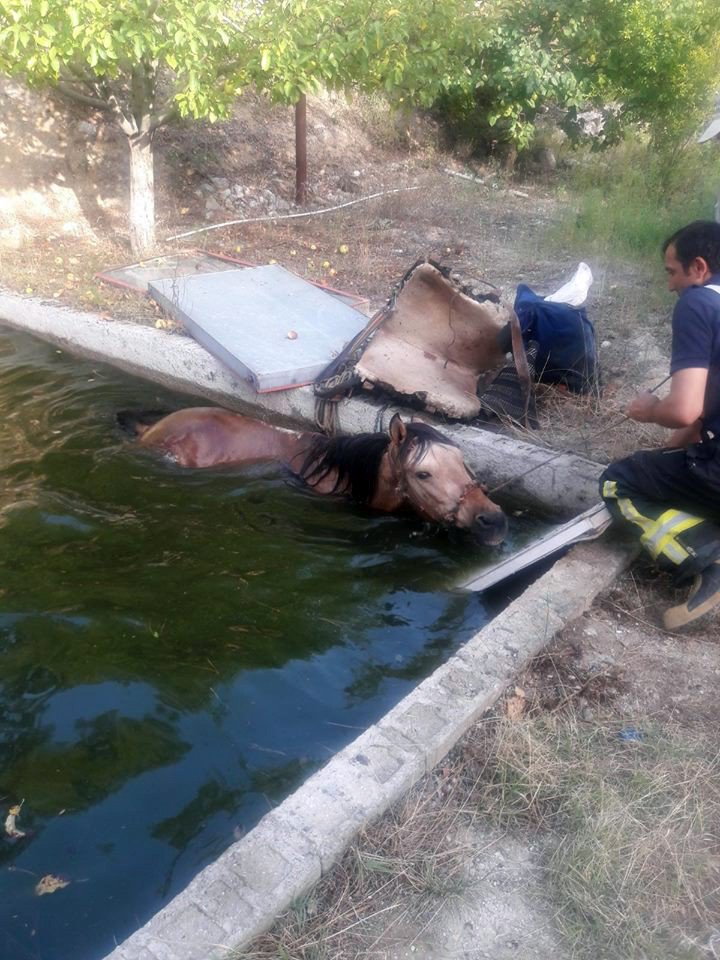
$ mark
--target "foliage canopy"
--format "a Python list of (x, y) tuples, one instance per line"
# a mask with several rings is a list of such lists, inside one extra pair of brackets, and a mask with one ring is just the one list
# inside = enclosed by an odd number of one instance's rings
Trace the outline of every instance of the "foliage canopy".
[(23, 74), (32, 84), (57, 84), (60, 89), (103, 109), (112, 110), (124, 124), (141, 128), (142, 119), (156, 127), (176, 113), (214, 118), (223, 115), (242, 85), (242, 35), (228, 24), (221, 5), (213, 0), (125, 0), (115, 4), (92, 0), (0, 0), (0, 68), (6, 72)]
[(620, 120), (650, 124), (656, 139), (676, 139), (691, 127), (720, 75), (720, 35), (714, 32), (715, 0), (482, 0), (448, 0), (443, 6), (432, 0), (213, 0), (62, 0), (0, 0), (0, 72), (24, 75), (30, 83), (53, 85), (64, 93), (111, 114), (129, 138), (136, 193), (147, 201), (152, 192), (151, 143), (155, 129), (179, 116), (216, 120), (227, 115), (236, 96), (250, 83), (279, 102), (296, 103), (301, 95), (321, 88), (383, 90), (395, 101), (439, 105), (454, 118), (465, 118), (478, 140), (506, 140), (523, 147), (531, 140), (536, 114), (550, 102), (576, 107), (585, 102), (616, 103)]
[(480, 8), (476, 32), (468, 42), (466, 74), (449, 86), (443, 100), (461, 121), (475, 125), (477, 139), (507, 139), (521, 146), (530, 141), (538, 110), (550, 102), (567, 107), (612, 105), (618, 134), (627, 124), (645, 124), (656, 141), (682, 137), (696, 128), (700, 112), (709, 105), (715, 85), (720, 85), (720, 36), (715, 29), (716, 0), (490, 0)]

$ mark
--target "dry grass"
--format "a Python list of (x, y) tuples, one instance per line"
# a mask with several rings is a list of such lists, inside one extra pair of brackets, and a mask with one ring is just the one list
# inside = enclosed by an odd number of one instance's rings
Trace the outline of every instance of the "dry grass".
[(419, 938), (448, 901), (461, 894), (467, 883), (463, 873), (468, 854), (466, 845), (453, 840), (461, 803), (452, 784), (459, 785), (459, 779), (447, 776), (447, 769), (441, 778), (427, 777), (378, 822), (361, 833), (339, 863), (308, 896), (297, 902), (279, 920), (271, 931), (258, 939), (250, 950), (240, 954), (244, 960), (352, 960), (379, 955), (375, 952), (379, 939), (392, 939), (394, 931), (413, 923)]
[(108, 241), (94, 242), (84, 238), (61, 239), (57, 237), (19, 250), (2, 250), (1, 259), (0, 284), (8, 289), (34, 297), (42, 297), (72, 308), (91, 311), (106, 317), (144, 323), (154, 323), (161, 315), (156, 304), (148, 298), (133, 291), (126, 291), (100, 282), (96, 277), (97, 272), (120, 264), (133, 262), (128, 252), (122, 245)]
[(668, 431), (650, 424), (641, 424), (628, 420), (624, 413), (625, 400), (605, 394), (601, 399), (592, 394), (581, 396), (553, 386), (538, 384), (536, 389), (538, 429), (529, 430), (511, 422), (504, 424), (506, 431), (522, 440), (552, 451), (571, 453), (603, 463), (628, 455), (639, 448), (659, 446)]
[(698, 956), (697, 943), (708, 943), (720, 919), (717, 893), (720, 886), (720, 758), (713, 738), (664, 727), (644, 728), (641, 742), (620, 740), (621, 717), (602, 724), (578, 724), (573, 711), (557, 715), (545, 713), (519, 722), (480, 726), (465, 751), (475, 756), (475, 770), (470, 769), (470, 805), (483, 809), (488, 817), (508, 827), (522, 824), (555, 835), (556, 843), (546, 869), (558, 909), (558, 922), (575, 956), (581, 957), (619, 957), (676, 958)]
[[(603, 704), (615, 694), (601, 677), (592, 689), (559, 658), (555, 673), (562, 688), (554, 705), (536, 703), (520, 721), (498, 716), (477, 724), (435, 774), (426, 778), (379, 822), (361, 834), (338, 866), (241, 956), (246, 960), (349, 960), (387, 956), (378, 945), (390, 943), (411, 925), (419, 939), (449, 903), (468, 887), (467, 828), (488, 832), (488, 824), (521, 838), (540, 840), (548, 853), (543, 871), (555, 911), (555, 921), (569, 956), (582, 960), (625, 960), (630, 957), (671, 960), (710, 956), (720, 917), (717, 892), (720, 887), (720, 757), (713, 738), (664, 726), (644, 726), (641, 741), (624, 741), (618, 736), (625, 722), (608, 707), (604, 723), (580, 723), (575, 712), (579, 691)], [(544, 663), (538, 662), (533, 671), (542, 673)]]

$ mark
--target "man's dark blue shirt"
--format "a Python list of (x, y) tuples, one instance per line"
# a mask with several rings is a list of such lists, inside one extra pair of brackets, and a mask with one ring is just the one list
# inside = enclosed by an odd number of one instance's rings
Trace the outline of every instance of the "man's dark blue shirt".
[(708, 285), (720, 286), (720, 274), (714, 274), (705, 286), (693, 286), (686, 289), (680, 294), (673, 313), (672, 324), (672, 351), (670, 369), (671, 375), (682, 369), (695, 368), (709, 369), (705, 396), (704, 411), (702, 419), (704, 429), (720, 437), (720, 292), (708, 289)]

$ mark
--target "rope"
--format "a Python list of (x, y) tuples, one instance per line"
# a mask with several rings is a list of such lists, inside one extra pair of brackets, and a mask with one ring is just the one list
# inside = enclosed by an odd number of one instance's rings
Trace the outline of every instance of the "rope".
[[(573, 455), (580, 456), (570, 449), (556, 452), (547, 459), (536, 464), (527, 470), (516, 475), (489, 490), (488, 495), (492, 496), (498, 491), (524, 477), (538, 469), (545, 466), (562, 456), (569, 455)], [(631, 419), (626, 415), (619, 420), (602, 428), (595, 432), (590, 434), (587, 440), (593, 440), (607, 431), (618, 427)], [(670, 374), (648, 391), (652, 394), (672, 378)]]
[(398, 193), (419, 190), (421, 186), (413, 186), (382, 191), (346, 202), (338, 205), (316, 210), (284, 215), (270, 215), (258, 217), (233, 220), (196, 229), (168, 237), (165, 242), (182, 239), (202, 233), (231, 226), (258, 222), (277, 221), (315, 216), (339, 210), (356, 204), (380, 197)]
[(375, 418), (374, 427), (375, 432), (385, 432), (384, 420), (385, 414), (390, 406), (390, 403), (384, 403), (378, 411)]

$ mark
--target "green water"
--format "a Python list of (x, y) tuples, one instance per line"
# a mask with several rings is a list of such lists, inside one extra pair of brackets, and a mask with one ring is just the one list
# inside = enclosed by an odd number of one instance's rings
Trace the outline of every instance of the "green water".
[[(487, 620), (488, 613), (479, 597), (454, 593), (443, 586), (497, 553), (424, 531), (417, 521), (380, 516), (302, 491), (277, 472), (182, 471), (136, 451), (114, 426), (114, 411), (127, 406), (176, 407), (190, 402), (103, 367), (93, 367), (32, 339), (0, 331), (0, 815), (24, 799), (19, 825), (29, 836), (16, 841), (0, 836), (0, 957), (4, 960), (94, 960), (105, 955), (329, 757), (392, 706)], [(34, 886), (48, 873), (70, 882), (52, 895), (36, 896)]]

